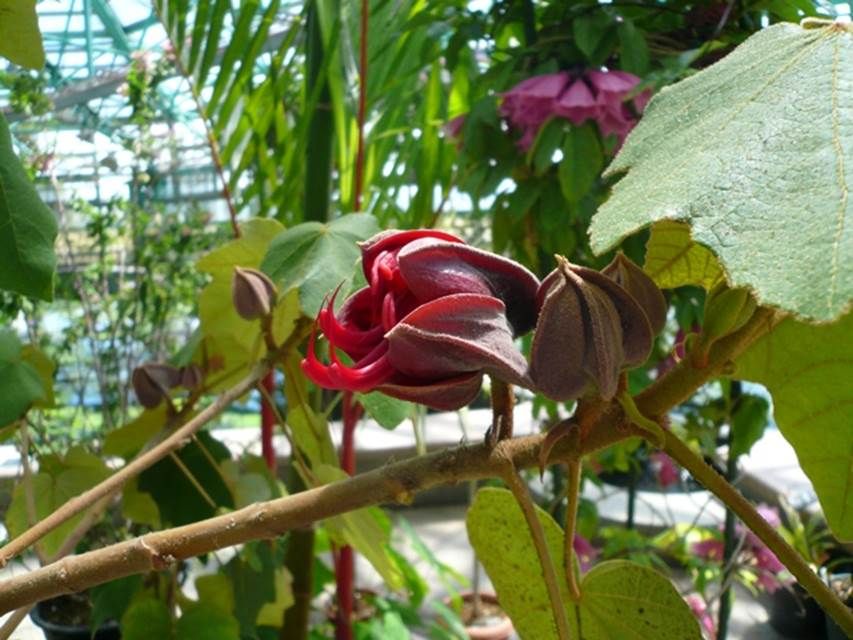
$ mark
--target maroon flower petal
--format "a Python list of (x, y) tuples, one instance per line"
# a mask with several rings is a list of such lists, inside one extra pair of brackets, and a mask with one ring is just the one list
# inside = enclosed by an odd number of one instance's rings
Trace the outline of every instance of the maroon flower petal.
[(421, 238), (435, 238), (454, 243), (464, 243), (464, 241), (449, 233), (431, 229), (402, 230), (391, 230), (380, 232), (369, 239), (359, 243), (362, 253), (362, 263), (363, 271), (368, 282), (372, 282), (372, 277), (374, 262), (381, 253), (387, 251), (392, 252), (401, 248), (408, 243)]
[(600, 108), (590, 89), (581, 78), (575, 80), (556, 102), (555, 110), (557, 114), (570, 120), (573, 124), (578, 125), (589, 119), (593, 119), (598, 116)]
[(457, 294), (443, 297), (421, 305), (407, 316), (386, 335), (389, 345), (388, 358), (393, 367), (403, 375), (429, 382), (482, 370), (495, 375), (505, 381), (527, 387), (532, 384), (527, 374), (527, 362), (514, 344), (511, 330), (505, 315), (505, 306), (498, 298), (474, 294)]
[(445, 379), (434, 383), (425, 384), (418, 380), (407, 381), (402, 376), (396, 377), (390, 382), (379, 386), (377, 390), (390, 396), (400, 399), (422, 404), (437, 410), (446, 411), (456, 410), (471, 403), (479, 392), (482, 382), (482, 373), (480, 371)]
[(421, 239), (410, 243), (399, 252), (398, 259), (400, 270), (410, 290), (417, 299), (424, 302), (445, 296), (461, 293), (473, 293), (497, 297), (505, 304), (507, 317), (516, 335), (521, 335), (533, 328), (536, 320), (535, 300), (539, 282), (535, 275), (519, 264), (503, 257), (465, 245), (454, 244), (435, 239)]

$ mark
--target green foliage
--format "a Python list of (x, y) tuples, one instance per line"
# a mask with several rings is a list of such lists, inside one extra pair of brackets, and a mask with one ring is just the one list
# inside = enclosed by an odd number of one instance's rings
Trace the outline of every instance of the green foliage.
[(199, 432), (191, 442), (173, 455), (162, 459), (139, 475), (138, 490), (149, 493), (158, 506), (162, 521), (177, 526), (212, 517), (220, 507), (234, 508), (234, 500), (220, 468), (219, 464), (230, 457), (228, 449), (206, 432)]
[[(599, 640), (654, 640), (662, 638), (702, 639), (698, 625), (689, 608), (669, 581), (652, 569), (628, 561), (614, 560), (599, 564), (583, 576), (580, 585), (582, 597), (579, 603), (569, 601), (565, 582), (560, 580), (561, 595), (568, 608), (572, 636)], [(485, 487), (478, 492), (466, 518), (469, 538), (494, 585), (503, 608), (511, 617), (520, 637), (541, 640), (558, 637), (538, 559), (521, 510), (510, 491)], [(537, 515), (544, 529), (546, 542), (559, 575), (563, 566), (563, 532), (557, 523), (545, 512), (537, 508)]]
[[(64, 456), (48, 455), (40, 457), (40, 467), (38, 473), (32, 474), (29, 481), (24, 480), (16, 484), (12, 493), (12, 499), (5, 516), (5, 523), (11, 537), (16, 537), (29, 528), (31, 522), (42, 520), (69, 500), (105, 479), (110, 473), (102, 459), (88, 452), (81, 445), (70, 449)], [(41, 551), (48, 556), (55, 554), (71, 531), (78, 525), (84, 514), (80, 513), (65, 522), (43, 538), (39, 544)], [(28, 492), (32, 497), (33, 512), (31, 513), (28, 504)]]
[(35, 8), (36, 0), (0, 0), (0, 47), (0, 56), (4, 56), (17, 65), (34, 69), (38, 69), (44, 66), (45, 56), (41, 34), (38, 27), (38, 20)]
[(347, 293), (359, 262), (360, 253), (356, 243), (373, 235), (378, 231), (376, 220), (368, 214), (348, 214), (329, 223), (306, 222), (281, 232), (273, 239), (260, 267), (277, 283), (282, 293), (298, 289), (301, 308), (304, 314), (314, 318), (330, 292), (342, 284), (341, 297)]
[(416, 407), (413, 403), (404, 401), (376, 392), (358, 394), (357, 399), (371, 417), (382, 427), (390, 430), (395, 428), (408, 418), (413, 417)]
[(33, 404), (47, 402), (48, 396), (43, 376), (27, 359), (21, 343), (15, 334), (7, 329), (0, 329), (0, 427), (6, 426), (22, 417)]
[(142, 576), (132, 575), (99, 585), (90, 590), (92, 605), (92, 628), (97, 628), (108, 620), (120, 620), (130, 605), (134, 595), (142, 585)]
[(628, 561), (612, 560), (596, 565), (583, 579), (580, 586), (583, 596), (581, 602), (574, 607), (579, 611), (578, 624), (586, 640), (657, 640), (661, 638), (672, 638), (701, 640), (702, 636), (696, 618), (670, 581), (652, 569)]
[(166, 604), (163, 600), (158, 599), (146, 592), (141, 592), (126, 610), (120, 621), (123, 640), (148, 640), (152, 638), (167, 640), (174, 638), (173, 627), (173, 622)]
[(690, 285), (700, 286), (709, 292), (723, 277), (723, 273), (717, 260), (713, 253), (703, 245), (693, 242), (690, 237), (690, 227), (686, 224), (669, 220), (663, 220), (653, 224), (647, 245), (644, 269), (660, 288), (669, 289)]
[(732, 411), (731, 420), (732, 438), (731, 449), (728, 455), (737, 457), (749, 453), (752, 447), (762, 436), (769, 420), (769, 404), (765, 398), (750, 394), (744, 394), (739, 397)]
[[(53, 248), (57, 225), (53, 212), (43, 203), (14, 153), (10, 132), (4, 117), (0, 113), (0, 230), (0, 288), (45, 300), (53, 299), (54, 277), (56, 260)], [(4, 17), (0, 33), (7, 24)], [(0, 42), (10, 41), (0, 35)], [(0, 5), (0, 15), (4, 14)]]
[(785, 320), (767, 335), (759, 339), (737, 362), (736, 378), (763, 383), (772, 394), (775, 418), (782, 433), (795, 449), (800, 464), (814, 486), (829, 526), (840, 539), (853, 541), (853, 467), (850, 460), (853, 447), (853, 431), (850, 427), (849, 408), (853, 400), (853, 363), (853, 343), (850, 338), (853, 327), (853, 314), (848, 314), (832, 324), (815, 326), (791, 319)]
[(843, 106), (852, 101), (851, 86), (838, 72), (853, 63), (853, 39), (845, 26), (808, 29), (785, 23), (758, 32), (724, 60), (657, 95), (607, 173), (628, 172), (596, 215), (590, 229), (592, 248), (602, 253), (632, 232), (660, 219), (678, 219), (690, 223), (693, 238), (711, 249), (720, 259), (732, 285), (752, 288), (760, 303), (776, 306), (805, 318), (829, 321), (841, 316), (853, 296), (853, 271), (844, 267), (853, 261), (853, 236), (843, 231), (853, 205), (847, 198), (847, 167), (853, 166), (852, 152), (841, 143), (851, 135)]

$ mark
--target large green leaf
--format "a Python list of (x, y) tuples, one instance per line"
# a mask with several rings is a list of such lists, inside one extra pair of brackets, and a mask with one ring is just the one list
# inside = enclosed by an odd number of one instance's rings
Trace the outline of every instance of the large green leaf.
[(39, 371), (29, 363), (25, 361), (21, 343), (12, 331), (0, 329), (0, 427), (5, 426), (20, 418), (32, 405), (46, 400), (47, 394)]
[(736, 377), (763, 383), (772, 394), (775, 418), (782, 433), (795, 449), (801, 466), (813, 484), (828, 523), (837, 537), (853, 542), (853, 428), (850, 417), (853, 398), (853, 314), (849, 314), (829, 325), (812, 325), (788, 319), (754, 344), (737, 361)]
[(0, 0), (0, 56), (4, 56), (15, 64), (32, 69), (39, 69), (43, 67), (45, 62), (45, 55), (35, 7), (37, 0)]
[(325, 297), (342, 283), (346, 289), (354, 275), (360, 254), (357, 242), (368, 238), (378, 231), (376, 220), (368, 214), (349, 214), (341, 217), (329, 223), (309, 222), (298, 225), (284, 231), (274, 238), (261, 264), (261, 269), (271, 276), (283, 292), (298, 288), (302, 310), (306, 315), (315, 316), (319, 310)]
[[(0, 288), (49, 301), (53, 296), (54, 273), (56, 261), (53, 246), (57, 231), (57, 223), (53, 212), (42, 202), (20, 163), (13, 150), (11, 136), (5, 119), (0, 113)], [(0, 24), (5, 26), (1, 0), (0, 0)], [(4, 41), (0, 25), (0, 44)]]
[(611, 175), (628, 171), (591, 222), (591, 246), (599, 253), (611, 248), (627, 235), (658, 220), (675, 219), (690, 223), (693, 238), (717, 254), (733, 286), (749, 286), (762, 304), (777, 306), (805, 318), (829, 321), (842, 315), (853, 297), (853, 226), (849, 221), (853, 201), (847, 195), (853, 176), (853, 119), (850, 108), (853, 103), (853, 32), (848, 24), (809, 29), (782, 23), (758, 32), (719, 63), (659, 93), (647, 108), (644, 116), (607, 172)]
[[(658, 640), (662, 638), (677, 638), (681, 640), (701, 640), (701, 633), (693, 614), (669, 581), (652, 569), (626, 561), (610, 561), (598, 565), (583, 577), (580, 584), (582, 596), (578, 604), (571, 603), (564, 580), (560, 580), (560, 590), (567, 608), (573, 638), (589, 640)], [(495, 587), (502, 607), (510, 616), (521, 639), (549, 640), (558, 638), (537, 554), (533, 546), (523, 514), (511, 493), (505, 489), (485, 488), (478, 492), (466, 518), (469, 538)], [(537, 515), (544, 529), (547, 546), (560, 576), (563, 568), (563, 531), (550, 515), (537, 507)]]
[(684, 640), (702, 640), (702, 635), (696, 619), (690, 609), (669, 580), (653, 569), (625, 560), (613, 560), (596, 565), (581, 581), (582, 600), (578, 606), (581, 635), (575, 631), (572, 637), (581, 637), (585, 640), (659, 640), (665, 638)]
[[(466, 517), (466, 524), (470, 542), (494, 585), (502, 608), (510, 617), (517, 632), (523, 639), (550, 640), (558, 637), (538, 557), (529, 534), (527, 525), (520, 508), (511, 493), (505, 489), (483, 488), (478, 491)], [(551, 558), (557, 567), (564, 567), (563, 536), (562, 529), (549, 514), (537, 508), (537, 515), (543, 527)], [(568, 589), (562, 580), (560, 590), (564, 601), (568, 602)], [(558, 569), (558, 575), (562, 575), (562, 569)]]

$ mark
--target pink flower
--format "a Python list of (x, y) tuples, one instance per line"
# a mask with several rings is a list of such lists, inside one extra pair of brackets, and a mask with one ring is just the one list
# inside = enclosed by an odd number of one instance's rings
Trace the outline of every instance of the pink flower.
[(712, 638), (716, 638), (716, 627), (714, 619), (710, 612), (704, 599), (698, 594), (690, 594), (684, 597), (694, 615), (699, 621), (707, 637)]
[(575, 534), (573, 541), (573, 549), (578, 558), (581, 570), (585, 572), (588, 570), (600, 554), (600, 550), (595, 547), (584, 537), (579, 534)]
[(679, 467), (668, 455), (662, 452), (654, 452), (650, 455), (650, 459), (656, 472), (657, 481), (664, 488), (676, 484), (680, 478)]
[(714, 560), (718, 561), (722, 560), (724, 547), (722, 540), (711, 538), (693, 544), (691, 548), (692, 553), (702, 558), (709, 560)]
[[(621, 144), (627, 134), (636, 123), (636, 116), (625, 102), (627, 97), (636, 87), (641, 79), (629, 73), (618, 71), (599, 71), (589, 70), (580, 75), (572, 75), (566, 72), (534, 76), (523, 81), (504, 94), (500, 110), (513, 127), (521, 131), (522, 135), (518, 142), (520, 148), (525, 151), (531, 146), (542, 125), (552, 117), (561, 117), (577, 125), (595, 119), (603, 136), (615, 134)], [(632, 102), (635, 113), (641, 113), (650, 97), (650, 91), (644, 91), (633, 98)]]
[(446, 136), (451, 139), (461, 141), (461, 136), (467, 114), (463, 114), (458, 116), (457, 116), (446, 123), (443, 128)]
[[(531, 387), (525, 359), (514, 343), (514, 337), (532, 329), (536, 318), (535, 297), (539, 279), (516, 262), (469, 246), (451, 234), (433, 230), (385, 231), (362, 243), (362, 266), (368, 285), (350, 296), (336, 314), (334, 304), (337, 291), (319, 313), (317, 324), (329, 342), (330, 365), (319, 362), (315, 349), (316, 334), (312, 334), (302, 369), (315, 384), (326, 388), (364, 392), (376, 389), (388, 395), (445, 410), (457, 409), (469, 403), (478, 393), (484, 371), (521, 386)], [(336, 353), (338, 348), (354, 360), (352, 365), (345, 364)]]

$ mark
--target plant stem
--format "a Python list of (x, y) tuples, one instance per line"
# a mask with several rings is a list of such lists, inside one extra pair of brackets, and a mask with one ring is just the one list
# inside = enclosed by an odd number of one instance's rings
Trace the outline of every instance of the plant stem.
[(565, 568), (570, 598), (576, 602), (580, 601), (581, 593), (574, 566), (574, 540), (576, 532), (577, 514), (580, 494), (581, 472), (582, 468), (580, 459), (570, 459), (567, 465), (567, 478), (568, 486), (565, 531)]
[[(280, 640), (307, 640), (309, 635), (311, 606), (313, 595), (313, 572), (315, 533), (312, 524), (294, 529), (288, 534), (284, 563), (292, 578), (291, 588), (294, 601), (292, 605), (285, 610), (282, 625), (279, 634)], [(295, 465), (289, 465), (286, 484), (290, 492), (295, 495), (306, 488)]]
[(261, 441), (262, 455), (266, 463), (267, 467), (275, 477), (276, 461), (276, 454), (273, 442), (274, 429), (277, 421), (274, 409), (272, 405), (272, 395), (274, 391), (274, 371), (270, 370), (262, 379), (260, 383), (268, 394), (262, 394), (261, 403)]
[(555, 566), (546, 542), (543, 527), (536, 513), (536, 509), (527, 487), (512, 462), (511, 458), (507, 458), (505, 467), (501, 477), (510, 489), (521, 509), (527, 523), (530, 534), (539, 559), (550, 602), (559, 640), (570, 640), (569, 625), (566, 610), (563, 604)]
[(833, 593), (813, 571), (796, 550), (789, 546), (769, 523), (758, 513), (750, 502), (743, 497), (741, 493), (679, 439), (670, 432), (665, 432), (665, 451), (726, 505), (759, 537), (821, 606), (847, 634), (853, 637), (853, 612), (840, 600)]
[[(354, 603), (355, 559), (352, 547), (344, 544), (338, 551), (335, 567), (337, 607), (337, 614), (335, 634), (336, 640), (352, 640), (353, 636), (352, 622), (353, 618)], [(361, 406), (354, 400), (352, 391), (343, 391), (343, 426), (341, 456), (341, 469), (351, 476), (355, 474), (355, 430), (362, 411)]]
[[(732, 559), (734, 557), (737, 545), (735, 526), (735, 515), (731, 509), (726, 508), (723, 537), (723, 570), (717, 628), (717, 640), (726, 640), (733, 598), (733, 592), (730, 586), (735, 569)], [(737, 456), (732, 453), (733, 436), (732, 429), (732, 410), (741, 394), (741, 385), (739, 381), (732, 381), (729, 392), (728, 405), (728, 418), (729, 428), (727, 437), (726, 470), (725, 480), (731, 483), (735, 480), (737, 469)]]
[(356, 212), (361, 210), (364, 173), (364, 126), (366, 114), (366, 104), (368, 73), (368, 61), (367, 57), (369, 16), (369, 0), (361, 0), (359, 62), (359, 89), (357, 123), (358, 137), (355, 169), (354, 200), (354, 208)]

